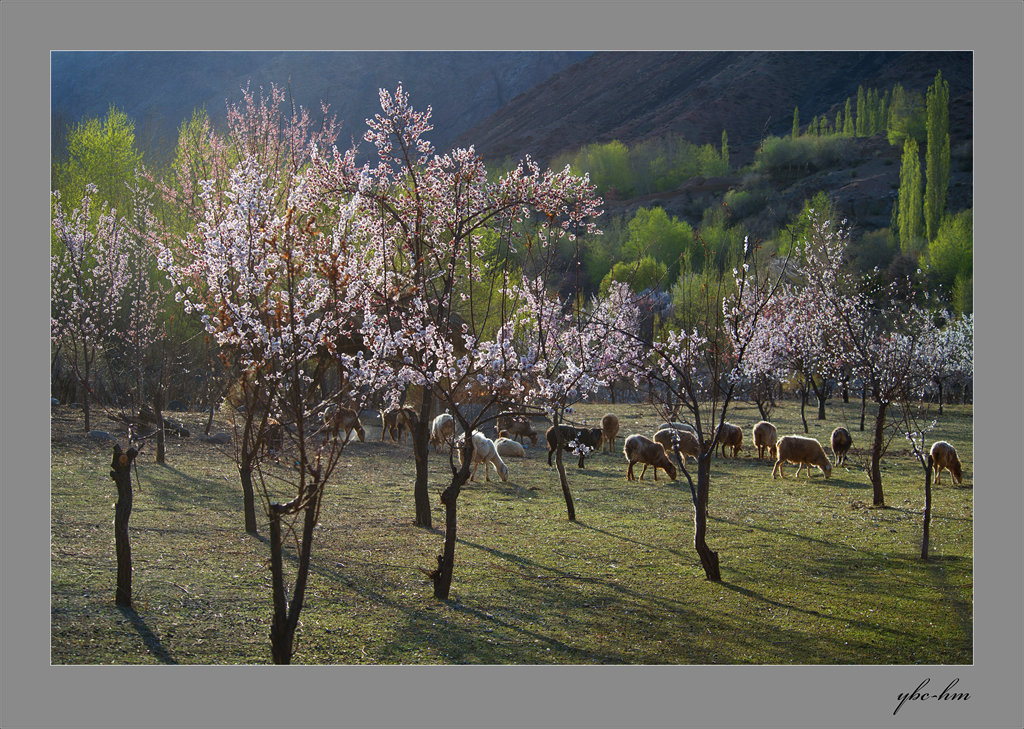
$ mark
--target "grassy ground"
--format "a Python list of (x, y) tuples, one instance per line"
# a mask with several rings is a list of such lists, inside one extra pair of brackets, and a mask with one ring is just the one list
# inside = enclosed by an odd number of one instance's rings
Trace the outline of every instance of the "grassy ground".
[[(379, 430), (369, 429), (367, 442), (350, 445), (327, 491), (314, 544), (310, 581), (298, 636), (297, 663), (674, 664), (960, 664), (972, 662), (973, 490), (944, 483), (934, 491), (931, 561), (919, 560), (924, 476), (903, 441), (895, 441), (883, 463), (886, 509), (873, 509), (866, 473), (868, 434), (859, 431), (859, 404), (829, 406), (827, 421), (810, 420), (811, 434), (825, 443), (832, 428), (844, 423), (855, 436), (849, 469), (837, 468), (831, 478), (771, 480), (771, 462), (758, 463), (749, 436), (758, 411), (740, 402), (729, 419), (744, 428), (745, 446), (738, 460), (714, 460), (707, 541), (720, 553), (723, 583), (707, 583), (692, 545), (693, 512), (686, 480), (628, 483), (620, 436), (616, 453), (591, 456), (582, 471), (567, 463), (579, 521), (570, 524), (554, 470), (547, 466), (542, 448), (529, 448), (527, 460), (509, 459), (510, 480), (472, 483), (459, 500), (459, 538), (451, 601), (437, 602), (423, 570), (433, 568), (444, 533), (412, 527), (414, 466), (410, 446), (378, 442)], [(116, 608), (112, 518), (116, 491), (108, 475), (111, 447), (81, 433), (81, 411), (54, 407), (52, 421), (51, 517), (52, 663), (179, 663), (228, 664), (269, 662), (269, 551), (264, 538), (244, 534), (240, 491), (230, 449), (190, 438), (170, 441), (166, 466), (155, 465), (151, 447), (140, 458), (131, 522), (135, 611)], [(973, 487), (972, 408), (948, 407), (933, 435), (957, 445), (967, 487)], [(620, 415), (624, 434), (650, 433), (660, 420), (647, 405), (584, 406), (576, 417), (596, 420), (607, 410)], [(448, 483), (446, 456), (430, 462), (434, 524), (445, 523), (436, 495)], [(786, 405), (774, 418), (781, 434), (802, 433), (797, 408)], [(202, 415), (181, 418), (199, 433)]]

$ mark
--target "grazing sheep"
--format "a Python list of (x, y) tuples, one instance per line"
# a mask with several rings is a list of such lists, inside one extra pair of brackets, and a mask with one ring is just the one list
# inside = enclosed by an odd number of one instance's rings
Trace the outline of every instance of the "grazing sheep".
[(442, 446), (447, 444), (450, 449), (455, 431), (455, 418), (449, 413), (442, 413), (434, 418), (431, 425), (430, 442), (434, 447), (435, 452), (440, 452)]
[(553, 465), (552, 458), (559, 446), (557, 433), (561, 432), (562, 448), (569, 447), (574, 443), (576, 447), (585, 446), (579, 450), (578, 468), (584, 468), (584, 458), (588, 452), (597, 450), (601, 445), (603, 437), (602, 428), (580, 429), (570, 426), (560, 425), (550, 427), (546, 432), (546, 440), (548, 448), (548, 460), (549, 466)]
[(603, 439), (602, 452), (606, 451), (610, 453), (614, 452), (615, 441), (620, 427), (618, 417), (610, 413), (603, 416), (601, 423), (603, 434)]
[(755, 447), (757, 448), (759, 461), (763, 460), (766, 450), (772, 459), (776, 459), (776, 454), (777, 428), (772, 424), (766, 421), (760, 421), (752, 427), (752, 437)]
[(526, 452), (523, 445), (507, 437), (500, 437), (494, 441), (496, 450), (500, 456), (506, 457), (526, 457)]
[(689, 424), (680, 422), (673, 422), (665, 422), (660, 425), (657, 430), (662, 430), (670, 428), (692, 432), (695, 436), (697, 434), (695, 427)]
[(717, 445), (721, 447), (722, 457), (726, 457), (726, 447), (732, 447), (732, 457), (737, 458), (742, 445), (742, 429), (727, 422), (721, 425)]
[(538, 433), (532, 428), (529, 420), (525, 418), (508, 415), (503, 415), (498, 418), (496, 427), (499, 432), (499, 438), (502, 431), (507, 431), (510, 437), (515, 439), (522, 443), (525, 436), (530, 438), (533, 445), (537, 444)]
[(263, 442), (268, 452), (277, 454), (283, 449), (285, 428), (278, 420), (272, 417), (268, 417), (265, 430), (263, 436)]
[(667, 454), (671, 455), (674, 447), (678, 447), (684, 463), (687, 456), (698, 459), (700, 449), (700, 445), (695, 435), (688, 431), (671, 428), (667, 428), (658, 431), (654, 436), (654, 441), (662, 445)]
[[(623, 452), (628, 462), (627, 480), (641, 480), (649, 465), (654, 467), (655, 482), (657, 479), (657, 469), (662, 468), (673, 481), (678, 477), (676, 468), (669, 458), (662, 444), (653, 441), (640, 434), (633, 434), (625, 439)], [(638, 479), (634, 479), (633, 466), (637, 463), (644, 463), (644, 468)]]
[(357, 411), (350, 408), (340, 407), (332, 412), (325, 414), (325, 426), (332, 431), (340, 432), (344, 430), (345, 434), (344, 444), (347, 444), (354, 429), (357, 434), (360, 442), (365, 442), (365, 431), (361, 424)]
[(944, 441), (938, 441), (933, 444), (930, 450), (930, 454), (933, 460), (933, 467), (936, 479), (935, 484), (940, 485), (940, 477), (941, 471), (944, 467), (949, 471), (955, 483), (962, 484), (962, 465), (953, 446), (949, 443)]
[(777, 478), (776, 471), (785, 479), (783, 467), (784, 462), (798, 464), (797, 476), (801, 468), (806, 467), (807, 476), (810, 477), (810, 466), (817, 466), (822, 472), (827, 480), (831, 474), (832, 466), (819, 441), (813, 438), (793, 435), (789, 435), (779, 439), (776, 446), (777, 460), (773, 469), (773, 478)]
[(403, 432), (408, 431), (411, 436), (414, 426), (418, 419), (415, 411), (410, 408), (404, 407), (381, 413), (383, 422), (381, 436), (383, 442), (385, 434), (389, 435), (392, 442), (401, 441)]
[(849, 431), (844, 427), (841, 426), (834, 429), (831, 435), (830, 441), (834, 456), (836, 466), (845, 464), (848, 452), (852, 446), (852, 437)]
[[(485, 478), (489, 482), (489, 474), (488, 463), (494, 466), (495, 470), (503, 482), (508, 480), (508, 467), (502, 460), (496, 449), (494, 442), (478, 431), (473, 431), (472, 436), (473, 451), (472, 456), (473, 470), (470, 480), (475, 482), (475, 475), (477, 468), (481, 462), (485, 464)], [(460, 466), (462, 463), (462, 451), (460, 447), (459, 452)]]

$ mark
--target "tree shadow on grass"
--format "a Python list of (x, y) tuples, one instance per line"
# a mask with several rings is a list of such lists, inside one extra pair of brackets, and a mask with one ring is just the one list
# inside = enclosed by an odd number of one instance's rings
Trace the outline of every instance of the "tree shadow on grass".
[(162, 663), (170, 665), (177, 665), (177, 661), (174, 659), (142, 618), (134, 609), (118, 605), (118, 609), (125, 617), (139, 634), (151, 654)]
[(631, 537), (618, 534), (588, 524), (584, 521), (577, 519), (573, 524), (586, 529), (611, 537), (642, 546), (655, 551), (663, 551), (681, 557), (686, 557), (687, 554), (679, 550), (670, 548), (641, 541)]

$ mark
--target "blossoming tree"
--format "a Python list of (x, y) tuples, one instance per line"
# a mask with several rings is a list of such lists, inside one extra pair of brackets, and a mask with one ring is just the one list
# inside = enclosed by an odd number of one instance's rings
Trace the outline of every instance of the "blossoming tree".
[[(276, 663), (289, 663), (303, 600), (314, 532), (325, 487), (346, 444), (337, 432), (319, 427), (314, 408), (323, 376), (331, 368), (346, 362), (346, 355), (337, 352), (337, 343), (346, 336), (352, 308), (346, 282), (356, 275), (358, 262), (351, 253), (350, 229), (344, 209), (330, 230), (320, 230), (287, 199), (283, 214), (277, 211), (278, 188), (267, 185), (267, 174), (256, 157), (248, 157), (235, 168), (222, 200), (211, 183), (206, 185), (203, 194), (206, 216), (190, 241), (191, 259), (178, 263), (167, 248), (161, 262), (176, 285), (186, 310), (200, 312), (203, 324), (224, 351), (236, 358), (252, 397), (246, 402), (259, 407), (259, 418), (252, 421), (252, 440), (261, 455), (268, 447), (287, 454), (288, 467), (269, 467), (258, 457), (246, 465), (255, 471), (269, 522), (273, 603), (271, 634), (272, 657)], [(298, 557), (291, 597), (287, 597), (282, 552), (285, 533), (298, 533)], [(268, 486), (270, 480), (290, 486), (294, 497), (281, 502), (281, 488)], [(201, 278), (201, 291), (191, 284)]]
[(649, 349), (653, 377), (661, 384), (659, 391), (673, 403), (679, 403), (692, 419), (701, 448), (697, 458), (697, 481), (695, 485), (677, 448), (675, 452), (676, 459), (690, 487), (694, 505), (694, 545), (708, 580), (721, 581), (718, 553), (710, 548), (706, 541), (711, 459), (717, 445), (720, 430), (739, 386), (747, 372), (747, 361), (757, 356), (755, 344), (765, 333), (765, 313), (779, 291), (783, 274), (764, 265), (755, 246), (747, 240), (744, 247), (744, 260), (729, 279), (728, 274), (721, 276), (691, 301), (685, 319), (693, 326), (668, 332), (664, 339), (654, 341)]
[(95, 185), (87, 185), (80, 205), (68, 214), (64, 211), (58, 191), (52, 194), (52, 230), (55, 237), (55, 251), (51, 258), (51, 337), (55, 344), (65, 350), (66, 358), (81, 386), (85, 431), (91, 429), (91, 399), (94, 376), (98, 362), (129, 305), (127, 293), (132, 282), (130, 261), (131, 243), (127, 222), (104, 204), (94, 208)]

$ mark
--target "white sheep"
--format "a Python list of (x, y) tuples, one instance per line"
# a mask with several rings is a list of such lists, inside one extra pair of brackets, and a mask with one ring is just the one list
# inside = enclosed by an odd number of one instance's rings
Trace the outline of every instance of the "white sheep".
[(689, 424), (680, 422), (673, 422), (669, 421), (661, 424), (656, 430), (662, 430), (670, 428), (692, 432), (696, 437), (697, 433), (695, 427)]
[(455, 418), (449, 413), (442, 413), (433, 419), (431, 426), (430, 442), (434, 447), (435, 452), (439, 452), (442, 446), (447, 444), (450, 449), (455, 431)]
[[(496, 449), (494, 442), (478, 431), (473, 431), (472, 436), (473, 451), (472, 460), (474, 467), (470, 480), (475, 482), (475, 475), (477, 468), (482, 461), (485, 465), (485, 478), (489, 481), (489, 470), (486, 464), (491, 463), (503, 482), (508, 480), (508, 467), (502, 460)], [(462, 451), (460, 447), (459, 451), (460, 465), (462, 464)]]
[(507, 437), (500, 437), (494, 441), (495, 447), (499, 455), (505, 457), (526, 457), (526, 452), (524, 446), (518, 442)]
[(802, 436), (790, 435), (779, 439), (776, 445), (777, 461), (773, 469), (773, 478), (777, 477), (776, 472), (786, 479), (783, 468), (784, 462), (798, 464), (797, 476), (801, 469), (806, 466), (806, 473), (810, 478), (810, 466), (817, 466), (822, 472), (826, 479), (830, 477), (832, 469), (832, 465), (818, 440)]

